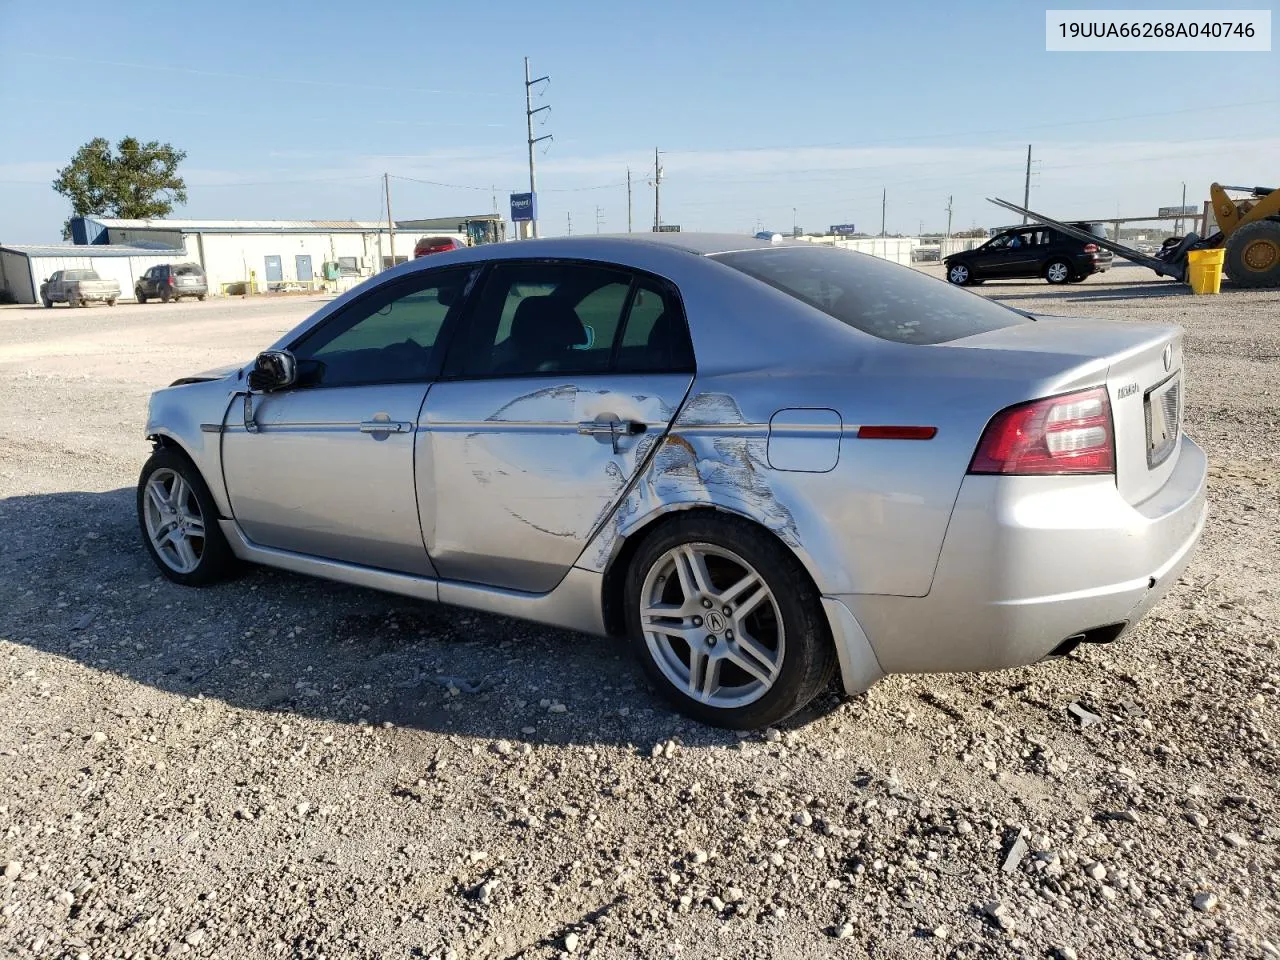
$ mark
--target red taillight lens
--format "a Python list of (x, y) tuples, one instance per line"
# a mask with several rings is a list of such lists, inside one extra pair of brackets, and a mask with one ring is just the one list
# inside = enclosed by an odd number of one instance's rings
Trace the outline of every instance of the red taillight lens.
[(1115, 467), (1113, 423), (1107, 393), (1103, 387), (1087, 390), (1009, 407), (995, 416), (985, 430), (970, 465), (969, 473), (1016, 475), (1096, 474), (1114, 473)]
[(1097, 253), (1099, 249), (1097, 245), (1093, 243), (1086, 243), (1083, 249), (1085, 253)]

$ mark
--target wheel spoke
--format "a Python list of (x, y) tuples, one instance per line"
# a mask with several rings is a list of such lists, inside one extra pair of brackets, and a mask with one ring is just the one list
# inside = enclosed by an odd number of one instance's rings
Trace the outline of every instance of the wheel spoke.
[(769, 589), (761, 582), (758, 589), (753, 592), (734, 609), (732, 618), (735, 629), (742, 633), (746, 633), (745, 621), (754, 610), (763, 602), (772, 598)]
[(188, 536), (203, 537), (205, 532), (203, 521), (199, 516), (188, 514), (182, 516), (186, 523)]
[(728, 651), (733, 662), (765, 684), (772, 682), (778, 672), (774, 656), (754, 639), (744, 633), (739, 633), (735, 638), (735, 643)]
[(724, 659), (718, 657), (714, 658), (706, 658), (704, 672), (698, 693), (699, 698), (704, 702), (710, 701), (720, 687), (719, 674)]
[(696, 628), (689, 624), (682, 621), (672, 622), (659, 619), (655, 620), (645, 620), (644, 629), (649, 632), (678, 639), (688, 645), (692, 651), (697, 641), (701, 639), (705, 632), (702, 628)]
[(146, 496), (156, 510), (161, 514), (165, 513), (169, 507), (169, 502), (165, 497), (161, 487), (157, 484), (151, 481), (146, 488)]
[(190, 488), (184, 479), (179, 475), (175, 474), (173, 483), (169, 497), (171, 505), (175, 512), (182, 514), (186, 512), (186, 503)]
[(705, 700), (705, 695), (703, 691), (704, 674), (709, 673), (712, 664), (700, 644), (690, 644), (689, 671), (687, 686), (689, 693), (696, 698)]
[[(716, 598), (721, 604), (731, 604), (736, 602), (738, 598), (755, 586), (760, 584), (760, 578), (753, 572), (749, 572), (741, 579), (727, 589)], [(767, 589), (762, 592), (767, 594)]]
[(683, 545), (673, 555), (677, 573), (686, 601), (692, 600), (696, 595), (714, 593), (703, 556), (690, 545)]
[(185, 535), (175, 532), (170, 539), (186, 571), (192, 569), (198, 564), (198, 558), (190, 541)]

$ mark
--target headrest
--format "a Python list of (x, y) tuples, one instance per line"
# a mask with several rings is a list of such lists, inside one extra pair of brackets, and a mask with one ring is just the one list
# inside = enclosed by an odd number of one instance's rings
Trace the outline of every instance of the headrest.
[(551, 296), (538, 296), (523, 300), (516, 310), (511, 327), (511, 340), (520, 347), (537, 351), (544, 351), (548, 349), (564, 349), (574, 346), (586, 344), (588, 340), (586, 331), (577, 315), (567, 303)]

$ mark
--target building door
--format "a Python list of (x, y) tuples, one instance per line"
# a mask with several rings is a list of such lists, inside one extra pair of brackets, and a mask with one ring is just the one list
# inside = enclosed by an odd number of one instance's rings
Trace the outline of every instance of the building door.
[(295, 255), (296, 275), (297, 279), (302, 282), (310, 282), (313, 278), (312, 262), (310, 255)]
[(278, 255), (269, 255), (265, 257), (265, 278), (267, 282), (278, 282), (283, 281), (281, 257)]

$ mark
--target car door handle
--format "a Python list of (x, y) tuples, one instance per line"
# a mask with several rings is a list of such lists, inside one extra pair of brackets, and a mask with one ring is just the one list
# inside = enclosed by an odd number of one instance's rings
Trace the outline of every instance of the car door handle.
[(619, 453), (618, 442), (620, 438), (639, 435), (647, 432), (647, 424), (639, 421), (619, 419), (606, 414), (595, 420), (578, 422), (577, 431), (580, 435), (593, 436), (599, 438), (609, 438), (614, 453)]
[(411, 423), (386, 420), (370, 420), (360, 422), (360, 432), (368, 434), (383, 433), (402, 433), (407, 432), (413, 427)]

